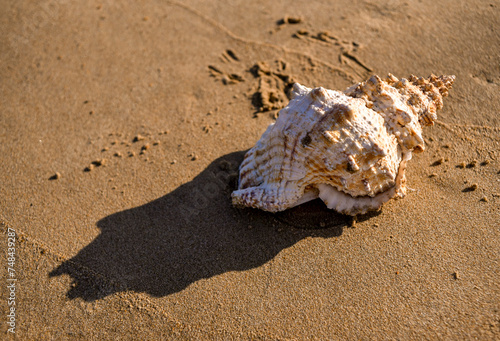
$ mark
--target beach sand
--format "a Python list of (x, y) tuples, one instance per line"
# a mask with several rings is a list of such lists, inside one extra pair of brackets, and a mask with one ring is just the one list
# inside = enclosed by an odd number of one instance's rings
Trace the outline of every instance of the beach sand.
[[(7, 250), (9, 231), (16, 231), (14, 275), (8, 273), (8, 254), (2, 251), (1, 333), (20, 340), (112, 339), (317, 340), (387, 339), (410, 340), (491, 340), (500, 338), (500, 3), (496, 1), (301, 1), (145, 1), (139, 6), (136, 2), (47, 0), (39, 1), (0, 1), (0, 223), (4, 237), (1, 250)], [(409, 161), (407, 175), (410, 191), (404, 199), (387, 202), (379, 212), (358, 217), (356, 221), (327, 210), (319, 200), (276, 215), (257, 210), (232, 208), (230, 198), (245, 151), (252, 147), (287, 100), (285, 90), (292, 82), (342, 90), (375, 74), (384, 76), (389, 72), (399, 77), (453, 74), (457, 77), (434, 126), (423, 129), (428, 149)], [(15, 280), (15, 335), (9, 332), (8, 316), (11, 278)]]

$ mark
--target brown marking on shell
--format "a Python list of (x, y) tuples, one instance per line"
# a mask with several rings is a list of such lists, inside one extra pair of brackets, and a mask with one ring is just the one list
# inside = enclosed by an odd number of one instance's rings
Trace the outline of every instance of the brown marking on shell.
[(311, 142), (312, 140), (309, 134), (310, 133), (306, 133), (306, 135), (301, 139), (301, 143), (303, 147), (307, 147)]
[(329, 116), (331, 113), (333, 116), (333, 120), (339, 125), (343, 125), (352, 120), (353, 118), (353, 112), (350, 108), (345, 105), (339, 104), (341, 105), (336, 105), (332, 108), (330, 112), (326, 113), (325, 116)]

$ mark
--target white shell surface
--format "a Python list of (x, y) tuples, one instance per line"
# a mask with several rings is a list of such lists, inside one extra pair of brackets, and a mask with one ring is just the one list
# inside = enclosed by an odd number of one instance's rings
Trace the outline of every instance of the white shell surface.
[[(277, 121), (269, 126), (255, 146), (246, 153), (244, 160), (240, 166), (239, 187), (232, 195), (233, 204), (237, 206), (248, 206), (272, 212), (281, 211), (319, 197), (330, 208), (346, 214), (353, 215), (380, 208), (383, 203), (395, 196), (405, 196), (405, 181), (404, 170), (413, 150), (424, 151), (424, 144), (421, 134), (422, 114), (428, 121), (434, 118), (427, 109), (434, 101), (416, 87), (400, 86), (401, 91), (391, 85), (399, 81), (391, 74), (386, 82), (375, 76), (366, 82), (358, 84), (343, 92), (321, 88), (311, 89), (296, 83), (292, 91), (292, 101), (280, 111)], [(407, 103), (418, 103), (421, 108)]]

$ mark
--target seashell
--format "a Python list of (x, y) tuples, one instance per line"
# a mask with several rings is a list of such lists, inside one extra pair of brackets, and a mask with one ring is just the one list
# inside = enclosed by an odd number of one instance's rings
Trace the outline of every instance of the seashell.
[(431, 76), (427, 78), (418, 78), (414, 76), (400, 80), (390, 74), (383, 80), (376, 75), (364, 82), (354, 85), (343, 92), (321, 88), (310, 89), (295, 82), (289, 104), (280, 111), (277, 121), (270, 125), (253, 148), (247, 152), (240, 168), (238, 189), (232, 193), (232, 205), (258, 208), (272, 212), (281, 211), (320, 197), (329, 208), (344, 214), (354, 215), (380, 209), (382, 204), (395, 197), (404, 197), (406, 193), (405, 168), (413, 153), (424, 151), (425, 145), (422, 135), (422, 126), (433, 124), (437, 117), (435, 112), (442, 108), (442, 97), (446, 96), (456, 76)]

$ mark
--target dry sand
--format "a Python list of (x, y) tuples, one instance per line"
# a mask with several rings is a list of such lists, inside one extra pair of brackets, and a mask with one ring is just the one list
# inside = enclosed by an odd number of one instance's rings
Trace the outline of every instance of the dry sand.
[[(140, 6), (135, 2), (46, 0), (42, 1), (0, 1), (0, 218), (3, 233), (2, 250), (7, 249), (7, 229), (16, 230), (16, 337), (21, 340), (79, 339), (243, 339), (296, 340), (396, 339), (491, 340), (500, 338), (500, 95), (500, 3), (496, 1), (299, 1), (146, 1)], [(405, 199), (388, 202), (379, 213), (358, 218), (356, 225), (348, 218), (328, 211), (317, 201), (278, 216), (255, 210), (237, 210), (229, 203), (239, 161), (272, 121), (278, 107), (287, 101), (285, 91), (291, 82), (340, 90), (373, 74), (402, 76), (452, 73), (458, 77), (435, 126), (424, 130), (428, 148), (409, 162), (408, 186), (415, 189)], [(6, 253), (2, 251), (1, 334), (7, 333), (8, 274)]]

